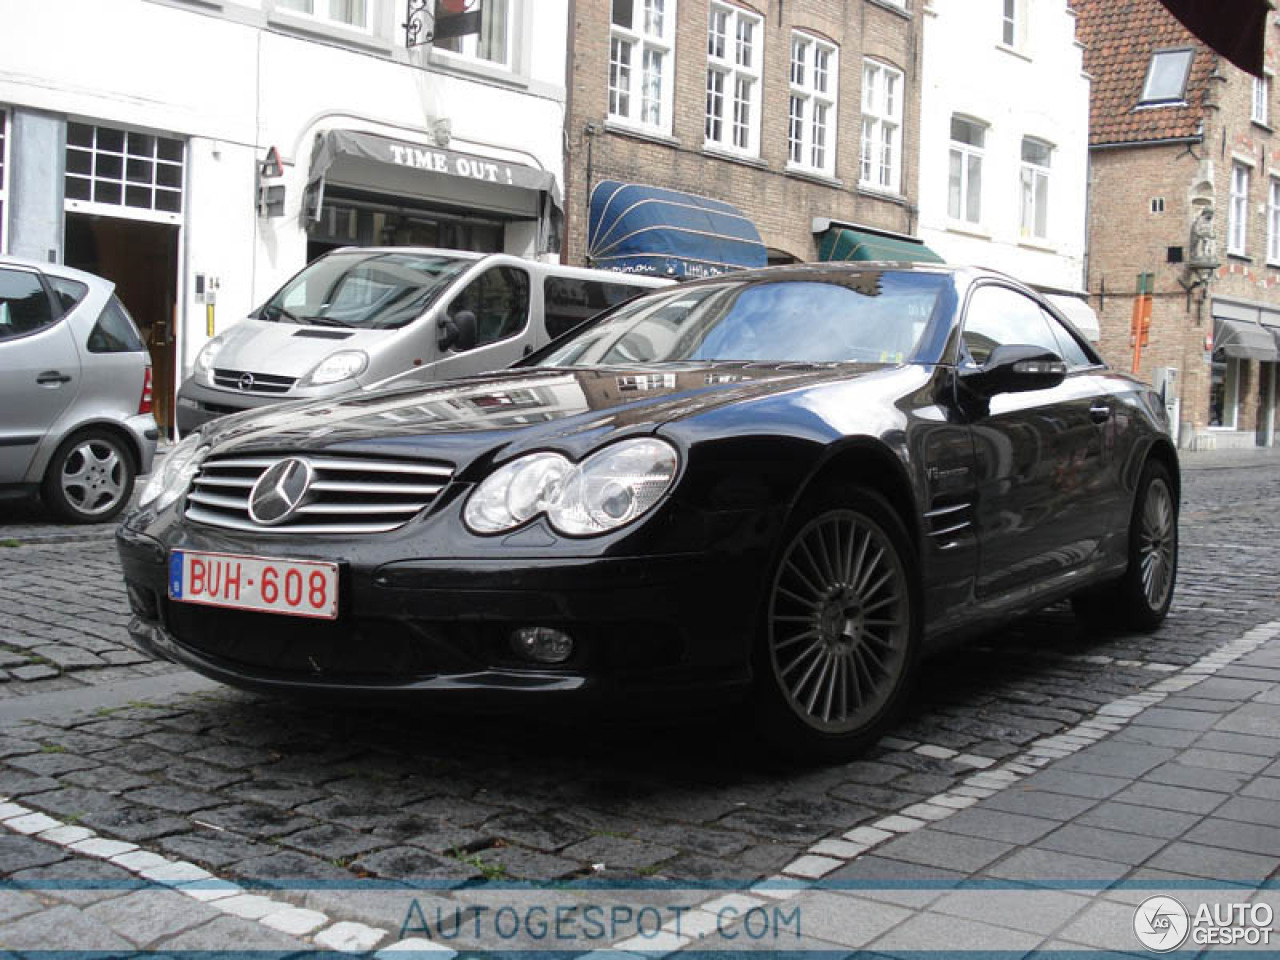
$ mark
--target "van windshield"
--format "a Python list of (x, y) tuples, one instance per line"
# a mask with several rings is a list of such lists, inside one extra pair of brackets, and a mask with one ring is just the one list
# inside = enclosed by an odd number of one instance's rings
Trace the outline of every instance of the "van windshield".
[(432, 254), (352, 251), (330, 255), (314, 262), (291, 280), (262, 307), (258, 314), (259, 319), (275, 322), (368, 329), (395, 329), (405, 326), (421, 315), (449, 285), (454, 278), (473, 264), (473, 260)]

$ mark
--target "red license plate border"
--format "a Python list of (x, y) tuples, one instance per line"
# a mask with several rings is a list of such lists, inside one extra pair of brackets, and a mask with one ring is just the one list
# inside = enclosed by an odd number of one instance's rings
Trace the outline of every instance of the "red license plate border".
[[(187, 604), (194, 607), (205, 606), (251, 613), (298, 617), (303, 619), (337, 621), (347, 605), (343, 597), (346, 580), (345, 571), (348, 565), (345, 561), (320, 560), (297, 557), (282, 557), (174, 547), (170, 549), (166, 568), (168, 572), (166, 590), (169, 601)], [(331, 570), (336, 588), (332, 613), (256, 607), (174, 595), (174, 563), (181, 565), (182, 557), (190, 557), (247, 560), (262, 563), (296, 564), (311, 567), (323, 567)]]

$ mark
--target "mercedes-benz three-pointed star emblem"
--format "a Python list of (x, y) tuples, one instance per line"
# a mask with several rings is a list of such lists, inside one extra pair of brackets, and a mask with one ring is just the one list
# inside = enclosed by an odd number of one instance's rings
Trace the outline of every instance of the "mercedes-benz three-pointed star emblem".
[(266, 470), (255, 483), (250, 493), (248, 510), (250, 518), (259, 525), (272, 526), (286, 522), (303, 504), (314, 477), (314, 469), (306, 459), (290, 458), (278, 462)]

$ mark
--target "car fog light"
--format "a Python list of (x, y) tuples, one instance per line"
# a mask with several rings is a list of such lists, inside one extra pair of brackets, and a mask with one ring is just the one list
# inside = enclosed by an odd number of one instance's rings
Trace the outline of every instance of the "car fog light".
[(558, 630), (544, 627), (524, 627), (514, 631), (511, 636), (511, 646), (515, 653), (525, 659), (544, 664), (562, 664), (573, 655), (574, 642), (568, 634)]

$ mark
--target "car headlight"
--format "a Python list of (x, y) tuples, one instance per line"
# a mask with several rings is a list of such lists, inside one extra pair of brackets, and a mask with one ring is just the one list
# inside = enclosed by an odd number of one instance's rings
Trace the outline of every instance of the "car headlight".
[(207, 383), (212, 383), (212, 376), (213, 366), (217, 356), (225, 344), (223, 337), (219, 336), (207, 342), (198, 354), (194, 364), (194, 375)]
[(326, 385), (355, 377), (364, 372), (368, 365), (368, 356), (362, 350), (338, 351), (328, 356), (298, 382), (300, 387)]
[(157, 469), (153, 470), (146, 484), (141, 491), (137, 505), (139, 509), (150, 506), (158, 511), (165, 508), (185, 493), (209, 448), (202, 443), (203, 439), (198, 432), (183, 440), (167, 455)]
[(489, 476), (473, 491), (464, 508), (464, 522), (474, 533), (493, 534), (512, 529), (543, 513), (559, 533), (571, 536), (589, 536), (604, 533), (630, 523), (651, 509), (669, 489), (677, 472), (678, 456), (671, 444), (653, 437), (624, 441), (603, 448), (576, 465), (557, 453), (535, 453), (510, 462)]

